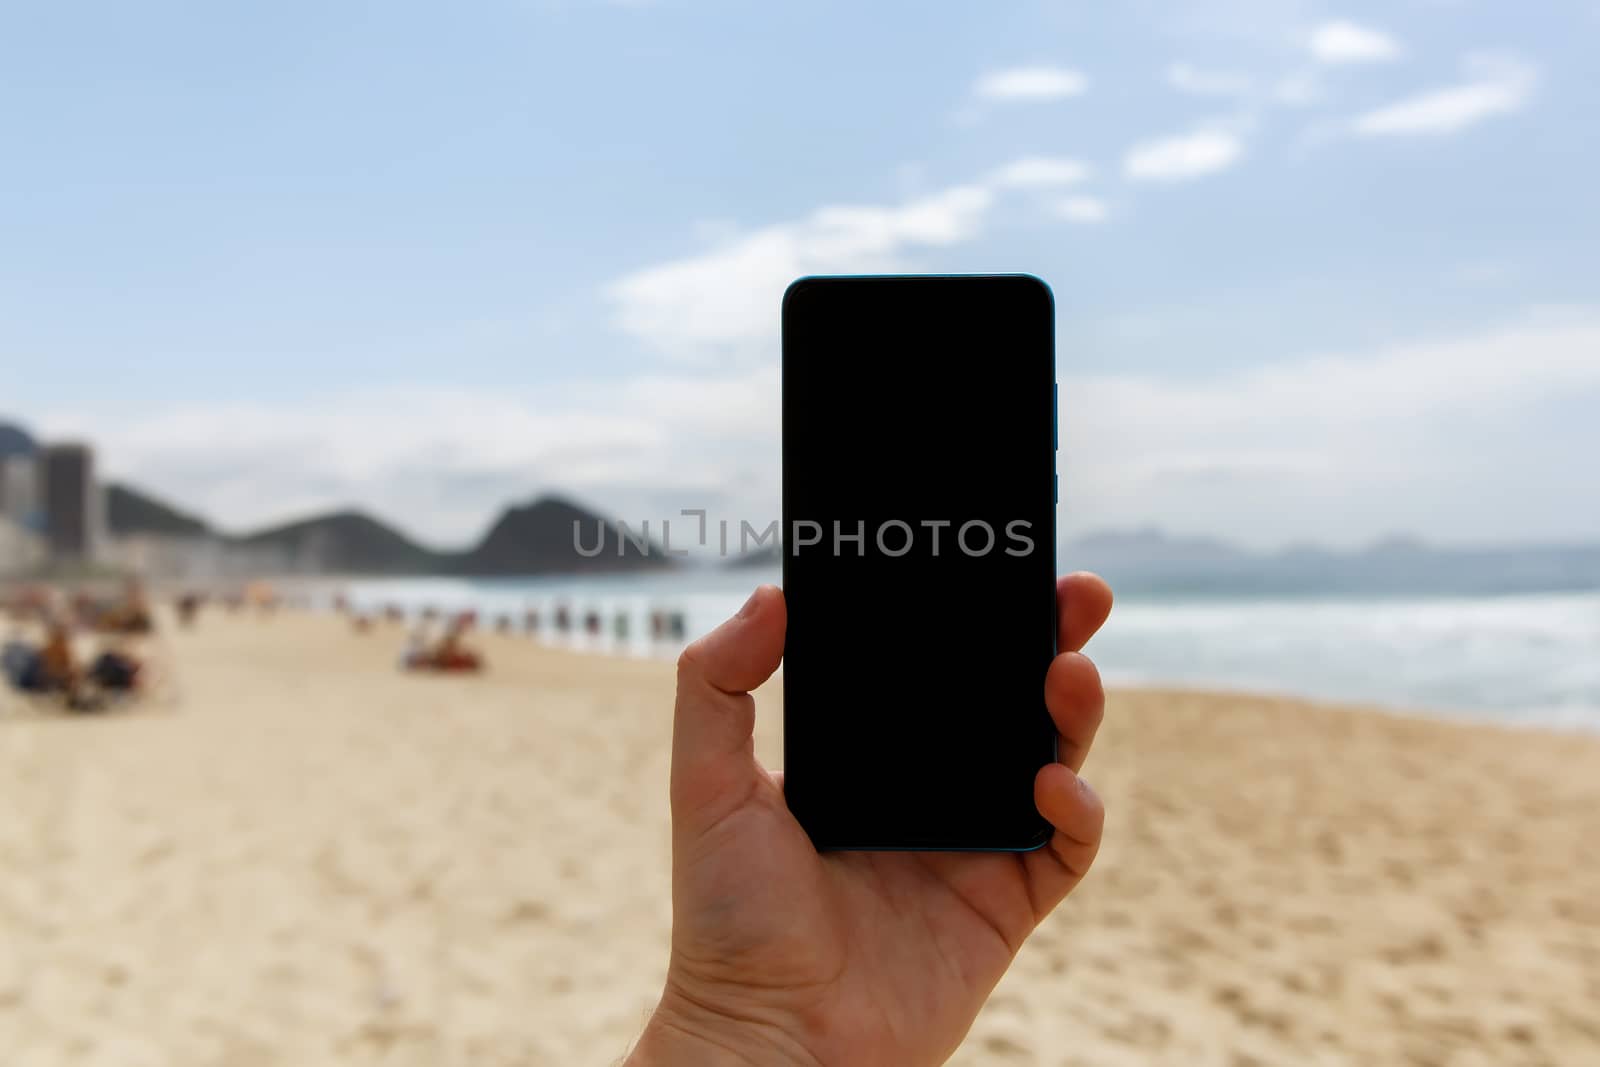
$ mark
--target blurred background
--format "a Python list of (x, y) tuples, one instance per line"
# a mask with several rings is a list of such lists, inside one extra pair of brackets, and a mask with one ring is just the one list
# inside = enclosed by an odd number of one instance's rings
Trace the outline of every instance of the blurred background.
[[(658, 783), (671, 655), (777, 573), (772, 549), (739, 538), (778, 519), (778, 305), (784, 286), (802, 273), (1032, 271), (1055, 289), (1061, 403), (1060, 569), (1098, 569), (1119, 591), (1119, 609), (1091, 651), (1116, 689), (1105, 774), (1113, 818), (1104, 886), (1027, 955), (960, 1055), (969, 1063), (1589, 1063), (1600, 1059), (1600, 916), (1593, 859), (1600, 775), (1600, 290), (1600, 8), (1588, 0), (1516, 5), (1479, 1), (755, 5), (681, 0), (217, 5), (158, 1), (0, 7), (0, 585), (14, 604), (12, 681), (57, 631), (98, 688), (107, 653), (143, 671), (143, 697), (67, 692), (61, 706), (140, 712), (70, 729), (47, 694), (14, 691), (0, 707), (0, 756), (17, 798), (0, 817), (0, 931), (21, 948), (0, 965), (0, 1043), (29, 1063), (602, 1062), (623, 1052), (659, 981), (665, 922), (664, 799), (604, 781), (620, 765)], [(452, 658), (489, 671), (423, 679), (397, 670)], [(577, 551), (574, 522), (601, 539), (597, 557)], [(183, 931), (213, 947), (164, 951)]]

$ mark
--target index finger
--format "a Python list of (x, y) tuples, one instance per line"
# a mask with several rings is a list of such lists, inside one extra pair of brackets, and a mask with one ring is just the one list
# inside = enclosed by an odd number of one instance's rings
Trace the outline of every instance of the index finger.
[(1086, 572), (1077, 572), (1057, 578), (1058, 628), (1058, 650), (1063, 652), (1080, 650), (1105, 622), (1112, 607), (1113, 595), (1109, 585), (1097, 575)]

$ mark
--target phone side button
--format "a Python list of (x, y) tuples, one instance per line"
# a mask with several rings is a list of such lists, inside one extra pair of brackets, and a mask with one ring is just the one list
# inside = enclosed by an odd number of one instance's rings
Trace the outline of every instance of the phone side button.
[(1059, 452), (1059, 383), (1053, 383), (1052, 396), (1052, 426), (1053, 448)]
[(1053, 477), (1053, 499), (1055, 503), (1059, 503), (1059, 474), (1055, 474)]

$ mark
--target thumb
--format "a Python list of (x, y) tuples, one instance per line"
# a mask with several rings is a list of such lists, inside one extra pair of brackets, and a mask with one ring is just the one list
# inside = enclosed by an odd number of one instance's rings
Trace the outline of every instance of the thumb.
[(784, 595), (775, 585), (759, 586), (738, 613), (710, 633), (690, 644), (679, 657), (672, 752), (671, 788), (674, 822), (678, 827), (707, 826), (746, 799), (760, 772), (753, 755), (754, 701), (748, 692), (768, 680), (781, 661), (786, 627)]

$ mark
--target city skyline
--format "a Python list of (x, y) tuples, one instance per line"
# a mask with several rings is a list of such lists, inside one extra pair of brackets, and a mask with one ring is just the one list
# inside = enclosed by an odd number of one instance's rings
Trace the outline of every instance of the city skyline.
[(1062, 408), (1063, 531), (1157, 526), (1265, 547), (1305, 540), (1351, 546), (1403, 531), (1444, 543), (1594, 539), (1600, 508), (1580, 457), (1600, 450), (1589, 411), (1600, 397), (1600, 219), (1587, 207), (1600, 149), (1593, 135), (1600, 17), (1580, 2), (1513, 12), (1495, 4), (1268, 4), (1237, 0), (1171, 9), (1142, 3), (1101, 11), (1037, 4), (992, 11), (747, 10), (720, 4), (472, 6), (449, 18), (403, 3), (378, 16), (288, 3), (267, 13), (103, 9), (95, 20), (42, 9), (12, 14), (0, 50), (16, 106), (0, 124), (29, 153), (0, 181), (10, 254), (0, 258), (0, 349), (9, 411), (45, 436), (91, 439), (108, 471), (238, 530), (355, 502), (437, 544), (462, 543), (503, 504), (559, 489), (622, 516), (704, 507), (761, 518), (777, 511), (777, 298), (794, 274), (835, 270), (1033, 270), (1056, 287)]

